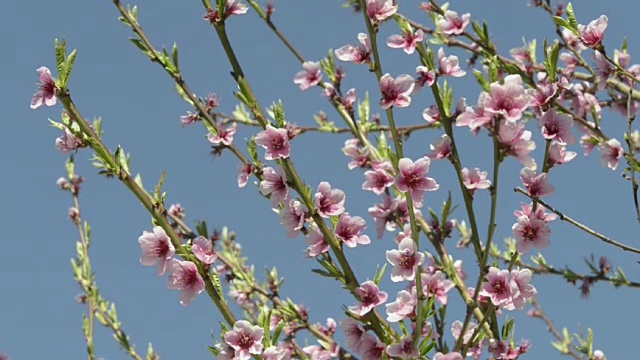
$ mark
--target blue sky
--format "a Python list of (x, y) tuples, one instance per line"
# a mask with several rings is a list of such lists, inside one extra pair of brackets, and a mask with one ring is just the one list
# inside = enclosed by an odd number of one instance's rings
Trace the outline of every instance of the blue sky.
[[(60, 107), (30, 111), (29, 104), (40, 65), (55, 68), (53, 38), (67, 38), (68, 47), (79, 49), (70, 87), (75, 102), (86, 117), (102, 116), (106, 145), (113, 149), (120, 143), (133, 156), (132, 170), (141, 173), (148, 189), (152, 187), (165, 169), (168, 174), (165, 184), (169, 203), (178, 202), (185, 206), (189, 221), (206, 218), (211, 227), (234, 229), (257, 270), (276, 265), (286, 279), (283, 294), (310, 308), (311, 321), (323, 323), (327, 315), (342, 320), (341, 307), (354, 301), (336, 283), (310, 273), (316, 262), (304, 258), (304, 239), (287, 240), (278, 219), (252, 185), (240, 190), (236, 185), (236, 159), (229, 155), (211, 159), (203, 127), (180, 128), (179, 117), (190, 109), (175, 92), (168, 76), (129, 43), (130, 30), (117, 20), (117, 11), (109, 0), (85, 2), (62, 0), (37, 4), (25, 1), (7, 2), (0, 16), (0, 31), (6, 34), (0, 63), (4, 69), (1, 110), (3, 139), (0, 149), (6, 156), (0, 191), (4, 245), (0, 255), (1, 312), (0, 347), (15, 359), (83, 358), (85, 347), (80, 326), (83, 307), (73, 300), (80, 290), (73, 280), (69, 259), (73, 256), (77, 234), (66, 216), (71, 199), (54, 185), (57, 178), (64, 175), (65, 156), (56, 151), (53, 143), (59, 132), (48, 125), (47, 117), (59, 118)], [(139, 264), (138, 235), (151, 228), (150, 217), (119, 182), (100, 178), (90, 164), (88, 150), (77, 154), (78, 172), (87, 178), (82, 194), (83, 217), (93, 226), (92, 261), (103, 296), (115, 302), (125, 330), (142, 352), (150, 340), (164, 359), (209, 357), (210, 331), (218, 332), (219, 317), (206, 296), (198, 297), (190, 307), (179, 306), (177, 292), (166, 289), (166, 280)], [(203, 96), (212, 91), (221, 95), (223, 112), (230, 113), (235, 105), (230, 69), (214, 32), (202, 18), (201, 1), (179, 2), (139, 1), (139, 20), (155, 46), (179, 44), (183, 73), (193, 91)], [(340, 119), (316, 88), (303, 93), (291, 82), (300, 64), (253, 13), (230, 20), (228, 32), (249, 80), (263, 107), (282, 98), (288, 121), (312, 126), (312, 115), (323, 109), (338, 124)], [(618, 173), (601, 167), (597, 152), (586, 158), (576, 144), (570, 149), (581, 153), (575, 161), (552, 171), (551, 180), (557, 191), (548, 200), (569, 215), (622, 242), (637, 246), (637, 228), (629, 185)], [(568, 326), (572, 330), (595, 328), (595, 344), (612, 359), (629, 359), (635, 351), (638, 293), (604, 284), (596, 285), (589, 299), (580, 299), (579, 290), (559, 278), (534, 277), (541, 302), (558, 327)], [(357, 33), (366, 31), (360, 14), (355, 15), (335, 1), (278, 1), (274, 21), (308, 60), (317, 60), (329, 50), (355, 41)], [(366, 211), (378, 198), (360, 191), (362, 172), (347, 170), (348, 159), (339, 151), (347, 137), (311, 133), (294, 140), (292, 159), (305, 181), (315, 188), (323, 180), (347, 192), (347, 210), (368, 220), (368, 234), (374, 237), (374, 225)], [(550, 19), (543, 12), (527, 7), (526, 1), (486, 1), (480, 2), (452, 1), (451, 9), (487, 20), (493, 37), (502, 55), (528, 39), (554, 36)], [(639, 279), (637, 258), (612, 248), (558, 220), (552, 224), (552, 246), (542, 252), (550, 263), (586, 273), (583, 257), (605, 255), (632, 279)], [(600, 4), (580, 2), (575, 6), (579, 21), (584, 24), (604, 13), (610, 18), (605, 41), (608, 50), (619, 46), (626, 35), (633, 64), (640, 39), (633, 27), (640, 4), (617, 0)], [(510, 158), (503, 167), (496, 239), (511, 235), (512, 213), (525, 198), (513, 193), (521, 165)], [(552, 339), (540, 321), (527, 319), (523, 312), (517, 315), (516, 338), (529, 338), (534, 346), (527, 359), (560, 357), (548, 343)], [(384, 263), (384, 250), (394, 248), (390, 235), (370, 246), (346, 251), (360, 279), (372, 278), (377, 263)], [(463, 129), (457, 129), (463, 165), (488, 170), (492, 160), (487, 136), (472, 137)], [(440, 183), (441, 190), (427, 195), (426, 205), (439, 209), (448, 189), (456, 189), (450, 164), (434, 163), (430, 175)], [(376, 100), (377, 83), (366, 67), (345, 64), (347, 87), (356, 87), (360, 97), (368, 90)], [(399, 50), (385, 48), (382, 53), (384, 70), (394, 75), (412, 73), (418, 60)], [(434, 101), (423, 91), (409, 108), (395, 111), (398, 125), (421, 124), (421, 111)], [(95, 336), (98, 355), (110, 360), (125, 358), (107, 331), (100, 327)], [(413, 134), (405, 151), (412, 159), (423, 155), (440, 132), (431, 131)], [(479, 88), (469, 76), (451, 81), (456, 97), (465, 96), (474, 104)], [(621, 140), (625, 119), (605, 111), (604, 131)], [(419, 1), (402, 1), (399, 11), (431, 27), (430, 19), (417, 8)], [(476, 207), (483, 234), (486, 227), (489, 206), (487, 193), (478, 195)], [(451, 241), (451, 251), (473, 275), (473, 261), (468, 251), (455, 250)], [(457, 299), (449, 312), (448, 324), (465, 315)], [(398, 31), (391, 22), (382, 27), (380, 40)], [(239, 145), (257, 129), (243, 129), (235, 136)], [(534, 155), (540, 162), (542, 150), (538, 129), (531, 128), (539, 145)], [(454, 191), (454, 202), (461, 203), (460, 195)], [(462, 207), (454, 215), (464, 219)], [(389, 292), (396, 289), (386, 280)]]

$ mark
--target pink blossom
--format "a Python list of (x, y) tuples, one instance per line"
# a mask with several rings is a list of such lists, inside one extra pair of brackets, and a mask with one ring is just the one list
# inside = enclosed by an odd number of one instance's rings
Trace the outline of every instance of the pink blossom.
[(367, 13), (373, 24), (374, 23), (378, 23), (383, 21), (396, 13), (398, 9), (398, 6), (394, 4), (393, 0), (367, 0), (366, 4), (367, 8)]
[(233, 138), (237, 130), (237, 125), (238, 124), (234, 123), (230, 126), (223, 130), (218, 129), (218, 134), (208, 134), (208, 140), (212, 143), (217, 145), (221, 143), (227, 146), (231, 145), (233, 141)]
[(387, 40), (387, 45), (392, 48), (402, 48), (406, 54), (410, 54), (414, 53), (417, 44), (423, 41), (424, 37), (424, 34), (422, 30), (419, 29), (414, 32), (408, 31), (403, 35), (391, 35)]
[(57, 101), (56, 92), (56, 87), (55, 82), (52, 77), (50, 70), (46, 67), (41, 67), (37, 69), (39, 75), (39, 79), (37, 85), (37, 91), (33, 96), (30, 105), (31, 109), (36, 109), (43, 105), (50, 106), (55, 106)]
[(536, 174), (536, 172), (529, 168), (525, 167), (520, 172), (520, 177), (523, 184), (527, 190), (530, 196), (538, 198), (548, 196), (554, 192), (554, 186), (548, 183), (548, 174), (546, 173)]
[(606, 166), (612, 170), (616, 170), (618, 166), (620, 159), (624, 156), (624, 151), (620, 143), (617, 139), (609, 139), (611, 140), (601, 142), (597, 147), (601, 154), (601, 165)]
[(327, 182), (321, 182), (318, 187), (317, 193), (314, 196), (314, 201), (319, 215), (326, 218), (333, 216), (337, 216), (341, 214), (345, 211), (344, 205), (345, 201), (345, 195), (343, 191), (338, 189), (332, 189), (330, 184)]
[(273, 208), (277, 208), (280, 202), (287, 200), (289, 193), (286, 183), (286, 174), (282, 168), (278, 166), (277, 171), (270, 167), (266, 167), (263, 171), (264, 180), (260, 181), (259, 190), (262, 195), (270, 197), (271, 204)]
[(245, 187), (248, 182), (250, 176), (252, 175), (253, 171), (253, 167), (250, 163), (246, 163), (241, 165), (240, 165), (238, 169), (239, 172), (237, 181), (239, 189)]
[(324, 334), (328, 336), (333, 336), (335, 333), (337, 328), (337, 324), (335, 320), (330, 317), (326, 319), (326, 327), (321, 324), (316, 324), (319, 330)]
[(210, 265), (214, 263), (217, 258), (217, 255), (214, 250), (213, 242), (209, 239), (202, 236), (199, 236), (192, 240), (192, 253), (205, 265)]
[(572, 47), (578, 51), (581, 51), (586, 49), (586, 47), (581, 42), (579, 37), (574, 34), (571, 30), (564, 28), (562, 28), (562, 36), (568, 46)]
[(356, 305), (347, 307), (351, 312), (359, 316), (363, 316), (370, 312), (373, 308), (386, 302), (388, 298), (388, 294), (386, 292), (379, 290), (378, 286), (372, 281), (365, 281), (361, 286), (355, 289), (355, 292), (358, 296), (361, 302)]
[(322, 71), (319, 62), (306, 61), (302, 64), (303, 70), (297, 73), (294, 78), (294, 83), (300, 85), (300, 89), (304, 91), (313, 86), (317, 85), (322, 79)]
[(386, 259), (394, 266), (391, 273), (391, 279), (393, 282), (397, 282), (405, 280), (410, 281), (414, 280), (417, 268), (424, 260), (424, 254), (418, 252), (415, 244), (412, 238), (408, 237), (404, 237), (400, 242), (397, 250), (390, 250), (386, 251)]
[(547, 225), (546, 221), (535, 217), (522, 216), (517, 219), (517, 222), (513, 224), (512, 229), (513, 234), (516, 240), (516, 250), (522, 254), (527, 253), (534, 247), (539, 250), (546, 248), (550, 245), (549, 237), (551, 233)]
[(396, 179), (389, 173), (392, 169), (391, 164), (387, 161), (388, 162), (383, 162), (374, 166), (374, 170), (370, 170), (365, 172), (365, 181), (362, 185), (362, 189), (365, 190), (373, 191), (376, 195), (380, 195), (384, 193), (385, 189), (393, 185)]
[(550, 222), (556, 220), (558, 216), (554, 213), (547, 213), (544, 207), (540, 206), (536, 207), (535, 213), (533, 210), (533, 204), (521, 203), (521, 210), (515, 210), (513, 214), (517, 218), (522, 217), (520, 216), (533, 217), (546, 222)]
[(445, 278), (445, 274), (441, 271), (438, 270), (433, 273), (421, 273), (421, 280), (423, 285), (422, 290), (423, 294), (428, 297), (435, 297), (438, 302), (443, 305), (447, 305), (448, 299), (447, 293), (454, 288), (454, 283), (451, 281)]
[(417, 304), (417, 297), (414, 291), (413, 293), (406, 290), (402, 290), (397, 293), (396, 301), (386, 304), (387, 321), (392, 322), (396, 322), (401, 321), (409, 316), (414, 313), (414, 310)]
[(182, 128), (190, 125), (196, 122), (200, 119), (198, 114), (193, 113), (189, 111), (188, 111), (186, 115), (182, 115), (180, 118)]
[(446, 355), (440, 352), (438, 352), (434, 355), (433, 360), (462, 360), (464, 359), (460, 353), (456, 352), (451, 352), (446, 354)]
[[(461, 280), (466, 280), (467, 278), (468, 277), (463, 268), (463, 261), (461, 260), (456, 260), (454, 263), (454, 267), (457, 273)], [(451, 220), (450, 220), (446, 223), (448, 224)], [(452, 256), (450, 255), (449, 255), (450, 257)]]
[(463, 179), (464, 184), (467, 189), (472, 191), (476, 190), (487, 189), (491, 186), (491, 181), (487, 180), (487, 172), (480, 171), (479, 167), (470, 170), (465, 167), (460, 171), (462, 171)]
[(390, 231), (394, 231), (397, 226), (395, 222), (396, 218), (396, 212), (399, 202), (385, 194), (383, 197), (383, 203), (374, 205), (368, 209), (369, 214), (373, 217), (376, 224), (376, 231), (378, 240), (382, 238), (385, 230)]
[(227, 17), (233, 15), (239, 15), (247, 13), (248, 9), (247, 5), (244, 4), (239, 1), (241, 0), (226, 0), (226, 15)]
[(206, 111), (210, 111), (220, 106), (220, 99), (217, 94), (213, 93), (209, 93), (207, 97), (205, 104)]
[(508, 122), (514, 122), (522, 117), (522, 113), (530, 106), (531, 100), (530, 96), (525, 92), (520, 75), (507, 75), (504, 80), (504, 84), (500, 84), (496, 82), (492, 83), (490, 92), (491, 98), (484, 108), (485, 112), (491, 113), (497, 115), (502, 115)]
[(439, 74), (443, 76), (462, 77), (467, 73), (459, 67), (459, 62), (458, 57), (454, 55), (445, 56), (444, 49), (440, 48), (438, 52)]
[(411, 359), (416, 358), (420, 355), (418, 349), (414, 346), (412, 337), (407, 335), (407, 336), (402, 337), (399, 343), (395, 343), (387, 346), (386, 351), (387, 354), (392, 357), (396, 357), (402, 359)]
[(575, 158), (577, 154), (576, 152), (566, 150), (566, 146), (554, 141), (550, 146), (549, 151), (549, 156), (548, 163), (549, 167), (562, 164), (569, 162)]
[(401, 158), (398, 163), (399, 173), (396, 179), (396, 184), (400, 192), (409, 192), (410, 195), (415, 207), (420, 208), (423, 206), (424, 193), (427, 191), (433, 191), (438, 190), (439, 186), (434, 179), (427, 177), (427, 175), (429, 170), (430, 160), (427, 156), (419, 159), (414, 163), (410, 158)]
[(178, 203), (176, 203), (169, 206), (168, 213), (171, 216), (182, 219), (185, 218), (185, 211), (183, 207)]
[(555, 140), (562, 145), (575, 143), (575, 138), (571, 131), (573, 124), (573, 119), (571, 115), (565, 114), (558, 114), (554, 108), (551, 108), (543, 114), (540, 121), (542, 125), (542, 134), (545, 139), (550, 140)]
[(233, 329), (225, 334), (224, 337), (225, 342), (235, 350), (235, 356), (234, 360), (247, 360), (251, 359), (251, 354), (257, 355), (261, 355), (263, 348), (262, 340), (264, 336), (264, 331), (262, 327), (256, 325), (252, 326), (247, 320), (239, 320), (234, 324)]
[(544, 81), (536, 85), (536, 89), (527, 89), (526, 92), (532, 99), (532, 106), (540, 107), (540, 108), (548, 106), (553, 98), (557, 93), (558, 87), (555, 83), (548, 81)]
[(167, 288), (174, 290), (180, 290), (180, 304), (186, 306), (190, 304), (195, 297), (205, 289), (205, 283), (198, 270), (196, 265), (190, 261), (183, 261), (175, 259), (171, 259), (170, 268), (171, 273), (168, 279)]
[(335, 358), (334, 353), (318, 345), (311, 345), (303, 348), (304, 352), (309, 355), (310, 360), (329, 360)]
[(601, 43), (604, 37), (604, 33), (608, 25), (608, 19), (606, 15), (602, 15), (597, 19), (592, 21), (586, 26), (582, 25), (578, 25), (578, 30), (581, 40), (585, 46), (592, 48), (598, 47)]
[(500, 307), (508, 303), (511, 299), (513, 289), (509, 279), (509, 270), (501, 270), (491, 266), (486, 276), (487, 282), (483, 283), (482, 289), (481, 289), (479, 294), (490, 298), (493, 304)]
[(382, 96), (380, 103), (381, 107), (386, 110), (393, 106), (400, 107), (408, 107), (412, 101), (410, 96), (414, 87), (414, 79), (409, 75), (401, 75), (394, 79), (389, 74), (385, 74), (380, 80), (380, 84), (379, 85)]
[(580, 140), (580, 144), (583, 148), (583, 152), (584, 156), (588, 156), (599, 143), (600, 142), (598, 138), (597, 138), (593, 135), (589, 133), (583, 135)]
[(595, 50), (593, 54), (593, 58), (596, 62), (596, 74), (598, 86), (597, 87), (598, 91), (602, 91), (606, 86), (607, 81), (609, 77), (615, 73), (615, 69), (600, 51)]
[(75, 136), (69, 129), (70, 128), (64, 127), (64, 134), (59, 137), (55, 141), (55, 146), (61, 153), (65, 154), (85, 146), (82, 141)]
[(235, 356), (235, 349), (230, 346), (226, 343), (222, 343), (220, 344), (216, 344), (215, 346), (219, 351), (217, 358), (219, 360), (234, 360)]
[(416, 73), (417, 77), (415, 83), (414, 93), (417, 93), (422, 87), (426, 86), (430, 87), (434, 84), (436, 79), (436, 75), (434, 71), (429, 69), (425, 66), (416, 66)]
[(279, 346), (271, 346), (267, 348), (266, 348), (262, 354), (263, 358), (263, 360), (284, 360), (286, 355), (286, 350), (283, 348)]
[(470, 13), (466, 13), (460, 16), (455, 11), (447, 10), (444, 15), (444, 17), (438, 20), (438, 24), (441, 28), (444, 34), (451, 35), (459, 35), (463, 33), (466, 27), (470, 21)]
[(427, 156), (432, 160), (440, 160), (449, 158), (451, 154), (451, 140), (447, 134), (443, 134), (440, 139), (438, 139), (435, 143), (430, 145), (431, 152)]
[(259, 133), (255, 137), (255, 143), (266, 149), (265, 159), (267, 160), (284, 159), (290, 157), (290, 143), (286, 129), (276, 128), (269, 124), (266, 129)]
[[(462, 344), (465, 345), (469, 343), (472, 339), (473, 334), (476, 328), (477, 328), (477, 324), (473, 322), (469, 322), (464, 335), (463, 336)], [(452, 335), (455, 340), (458, 340), (461, 334), (463, 324), (460, 320), (455, 320), (452, 325), (451, 330)]]
[(512, 295), (512, 299), (513, 305), (516, 310), (521, 310), (525, 307), (526, 301), (537, 298), (537, 291), (535, 287), (530, 284), (532, 278), (532, 274), (531, 270), (527, 269), (515, 269), (511, 271), (511, 277), (512, 289), (518, 289), (516, 293)]
[(593, 360), (605, 360), (605, 358), (604, 353), (600, 350), (596, 350), (594, 351), (593, 352)]
[(353, 217), (345, 212), (340, 217), (335, 229), (336, 236), (348, 247), (353, 248), (359, 244), (362, 245), (370, 244), (370, 238), (366, 235), (361, 234), (366, 228), (366, 223), (363, 218), (356, 216)]
[(175, 254), (175, 250), (174, 246), (162, 227), (158, 226), (154, 227), (152, 232), (143, 231), (143, 235), (139, 237), (138, 241), (142, 251), (142, 255), (140, 259), (140, 263), (145, 266), (153, 266), (157, 265), (158, 269), (158, 275), (164, 275), (169, 265), (170, 261)]
[(354, 62), (356, 64), (363, 64), (371, 62), (371, 52), (372, 50), (370, 41), (367, 35), (363, 33), (358, 33), (358, 40), (361, 45), (346, 45), (339, 48), (335, 50), (335, 54), (338, 59), (342, 61), (350, 62)]
[(353, 107), (357, 99), (356, 88), (352, 88), (347, 91), (347, 93), (342, 97), (341, 101), (342, 105), (349, 111), (353, 110)]
[(378, 339), (374, 336), (370, 334), (365, 333), (364, 337), (359, 347), (358, 352), (362, 359), (375, 360), (382, 360), (382, 356), (385, 351), (385, 345)]
[(498, 138), (501, 146), (509, 156), (513, 156), (521, 162), (525, 166), (532, 169), (536, 168), (535, 160), (529, 155), (536, 147), (535, 143), (531, 139), (532, 133), (525, 129), (525, 123), (513, 123), (503, 119), (499, 123)]
[(357, 352), (361, 346), (366, 334), (364, 326), (357, 321), (351, 318), (344, 318), (340, 323), (340, 327), (345, 335), (347, 347)]
[(323, 235), (317, 228), (308, 233), (306, 237), (306, 241), (309, 246), (307, 249), (307, 256), (311, 257), (315, 257), (321, 254), (329, 251), (330, 247)]
[(304, 225), (306, 216), (307, 209), (298, 201), (291, 198), (289, 201), (280, 212), (280, 219), (286, 230), (287, 237), (291, 239), (295, 238), (299, 235), (300, 231)]
[(463, 126), (469, 126), (472, 130), (477, 129), (490, 123), (493, 118), (493, 113), (491, 112), (485, 111), (485, 107), (491, 102), (491, 96), (486, 92), (482, 92), (479, 96), (477, 104), (474, 108), (466, 106), (465, 111), (458, 115), (456, 122), (456, 126), (460, 127)]
[(360, 143), (358, 139), (349, 139), (345, 141), (345, 147), (342, 149), (343, 153), (352, 159), (348, 166), (350, 170), (360, 167), (365, 167), (369, 160), (368, 157), (368, 152), (360, 146)]
[(430, 125), (436, 123), (440, 121), (440, 112), (438, 106), (434, 104), (423, 111), (422, 115), (424, 120)]

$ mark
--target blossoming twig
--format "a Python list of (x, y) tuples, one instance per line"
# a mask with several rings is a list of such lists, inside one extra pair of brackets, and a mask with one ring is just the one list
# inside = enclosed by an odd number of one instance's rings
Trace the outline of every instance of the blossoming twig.
[(605, 242), (620, 248), (625, 251), (640, 254), (640, 250), (616, 241), (599, 233), (580, 223), (565, 215), (561, 211), (557, 210), (539, 198), (535, 198), (529, 195), (526, 190), (518, 187), (513, 190), (516, 192), (518, 192), (530, 198), (531, 200), (536, 201), (550, 211), (558, 215), (561, 220), (569, 223), (589, 234), (600, 239)]

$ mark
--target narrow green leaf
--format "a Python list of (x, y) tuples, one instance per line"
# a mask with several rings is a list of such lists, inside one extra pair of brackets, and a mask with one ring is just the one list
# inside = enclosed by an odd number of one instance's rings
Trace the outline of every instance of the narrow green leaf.
[(568, 3), (566, 8), (567, 20), (571, 27), (571, 29), (577, 31), (578, 27), (578, 24), (576, 16), (573, 8), (572, 3)]

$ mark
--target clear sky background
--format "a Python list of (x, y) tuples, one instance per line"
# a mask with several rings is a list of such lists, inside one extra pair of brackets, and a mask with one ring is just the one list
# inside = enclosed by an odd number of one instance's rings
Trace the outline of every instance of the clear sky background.
[[(102, 116), (106, 143), (112, 150), (120, 143), (133, 156), (132, 171), (142, 173), (147, 188), (154, 186), (164, 169), (168, 172), (165, 185), (170, 203), (179, 202), (186, 208), (189, 223), (206, 218), (211, 228), (226, 226), (237, 232), (246, 254), (258, 270), (276, 265), (286, 280), (282, 294), (310, 308), (311, 321), (324, 323), (327, 316), (342, 319), (341, 307), (355, 302), (337, 283), (310, 273), (316, 262), (304, 258), (305, 239), (287, 240), (276, 215), (251, 184), (244, 189), (236, 188), (236, 160), (229, 154), (213, 160), (202, 126), (180, 128), (179, 117), (191, 108), (176, 95), (171, 80), (126, 40), (132, 33), (121, 23), (112, 1), (5, 1), (0, 16), (0, 33), (4, 34), (0, 65), (3, 70), (0, 113), (3, 138), (0, 149), (5, 158), (0, 184), (0, 222), (3, 231), (0, 255), (0, 352), (5, 351), (15, 359), (80, 359), (86, 357), (81, 327), (82, 306), (73, 301), (79, 290), (73, 279), (69, 259), (74, 256), (77, 233), (66, 215), (72, 199), (54, 185), (57, 178), (64, 175), (65, 156), (57, 152), (53, 142), (60, 132), (48, 126), (47, 117), (59, 119), (61, 107), (29, 110), (39, 66), (54, 68), (53, 38), (67, 38), (69, 48), (79, 49), (70, 87), (75, 102), (86, 117)], [(151, 228), (149, 215), (120, 182), (98, 177), (89, 160), (91, 153), (85, 150), (77, 154), (78, 172), (87, 178), (82, 194), (83, 217), (93, 225), (92, 261), (103, 296), (116, 302), (123, 326), (142, 353), (150, 340), (163, 359), (209, 359), (210, 331), (218, 332), (219, 315), (206, 296), (199, 296), (189, 308), (179, 305), (177, 291), (166, 290), (166, 279), (139, 264), (138, 235)], [(213, 29), (203, 20), (201, 1), (144, 1), (138, 1), (140, 22), (155, 46), (179, 44), (183, 74), (193, 90), (202, 96), (215, 91), (222, 97), (222, 111), (230, 113), (235, 105), (230, 69)], [(595, 328), (595, 344), (613, 360), (637, 359), (638, 292), (598, 283), (588, 299), (582, 299), (577, 288), (559, 278), (534, 277), (540, 301), (559, 328), (567, 326), (572, 330)], [(577, 144), (569, 148), (580, 153), (575, 161), (552, 171), (551, 180), (557, 191), (547, 200), (576, 219), (620, 241), (640, 247), (630, 187), (620, 174), (601, 167), (597, 151), (585, 158)], [(229, 22), (229, 35), (254, 90), (263, 106), (282, 98), (288, 121), (308, 126), (313, 124), (312, 115), (323, 109), (337, 125), (341, 120), (315, 87), (303, 94), (291, 80), (301, 66), (252, 11)], [(341, 1), (303, 1), (278, 0), (274, 21), (307, 59), (318, 60), (330, 49), (355, 42), (357, 32), (367, 32), (361, 16), (341, 7)], [(374, 224), (366, 209), (379, 200), (373, 194), (360, 191), (363, 172), (347, 170), (348, 159), (339, 151), (347, 137), (313, 133), (294, 139), (292, 159), (303, 177), (314, 189), (323, 180), (347, 192), (347, 210), (368, 220), (368, 234), (374, 239)], [(527, 7), (526, 1), (484, 1), (452, 1), (451, 9), (486, 21), (502, 55), (522, 44), (522, 38), (553, 37), (552, 22), (544, 12)], [(606, 245), (560, 221), (552, 223), (551, 247), (542, 252), (551, 264), (586, 273), (583, 257), (605, 255), (632, 280), (640, 279), (638, 259)], [(635, 26), (640, 5), (632, 1), (615, 1), (575, 3), (579, 22), (585, 24), (603, 13), (610, 18), (604, 44), (612, 51), (627, 36), (633, 64), (639, 51), (640, 37)], [(511, 158), (503, 165), (496, 239), (510, 236), (514, 211), (525, 198), (513, 193), (521, 165)], [(516, 339), (529, 338), (534, 345), (527, 359), (559, 359), (543, 323), (517, 312)], [(395, 247), (390, 235), (382, 240), (347, 252), (360, 280), (373, 277), (376, 265), (384, 263), (384, 251)], [(456, 129), (463, 165), (490, 170), (491, 152), (487, 135), (472, 138), (466, 129)], [(454, 202), (462, 204), (451, 166), (445, 162), (434, 163), (430, 175), (440, 183), (441, 191), (427, 194), (426, 206), (439, 209), (448, 189), (454, 189)], [(360, 97), (369, 90), (374, 100), (378, 98), (376, 80), (366, 67), (346, 64), (345, 88), (356, 87)], [(413, 72), (419, 60), (399, 50), (382, 47), (383, 69), (394, 76)], [(395, 111), (398, 125), (421, 124), (421, 111), (434, 103), (428, 92), (421, 92), (410, 108)], [(99, 326), (96, 335), (96, 354), (110, 360), (126, 358), (106, 331)], [(415, 133), (408, 142), (407, 155), (414, 159), (425, 154), (440, 131)], [(471, 76), (451, 81), (457, 98), (464, 95), (474, 105), (479, 89)], [(621, 140), (626, 121), (621, 116), (605, 112), (605, 132)], [(430, 19), (417, 8), (419, 1), (401, 1), (400, 12), (431, 27)], [(487, 192), (477, 194), (476, 207), (483, 235), (487, 224), (489, 205)], [(454, 257), (463, 259), (471, 276), (476, 273), (470, 251), (454, 249), (454, 238), (449, 244)], [(454, 291), (447, 324), (465, 316)], [(539, 163), (544, 151), (539, 129), (531, 127), (538, 145), (535, 156)], [(379, 40), (399, 31), (394, 23), (384, 24)], [(240, 145), (258, 129), (242, 129), (235, 138)], [(398, 287), (386, 278), (382, 285), (393, 297)], [(463, 205), (454, 215), (464, 220)]]

